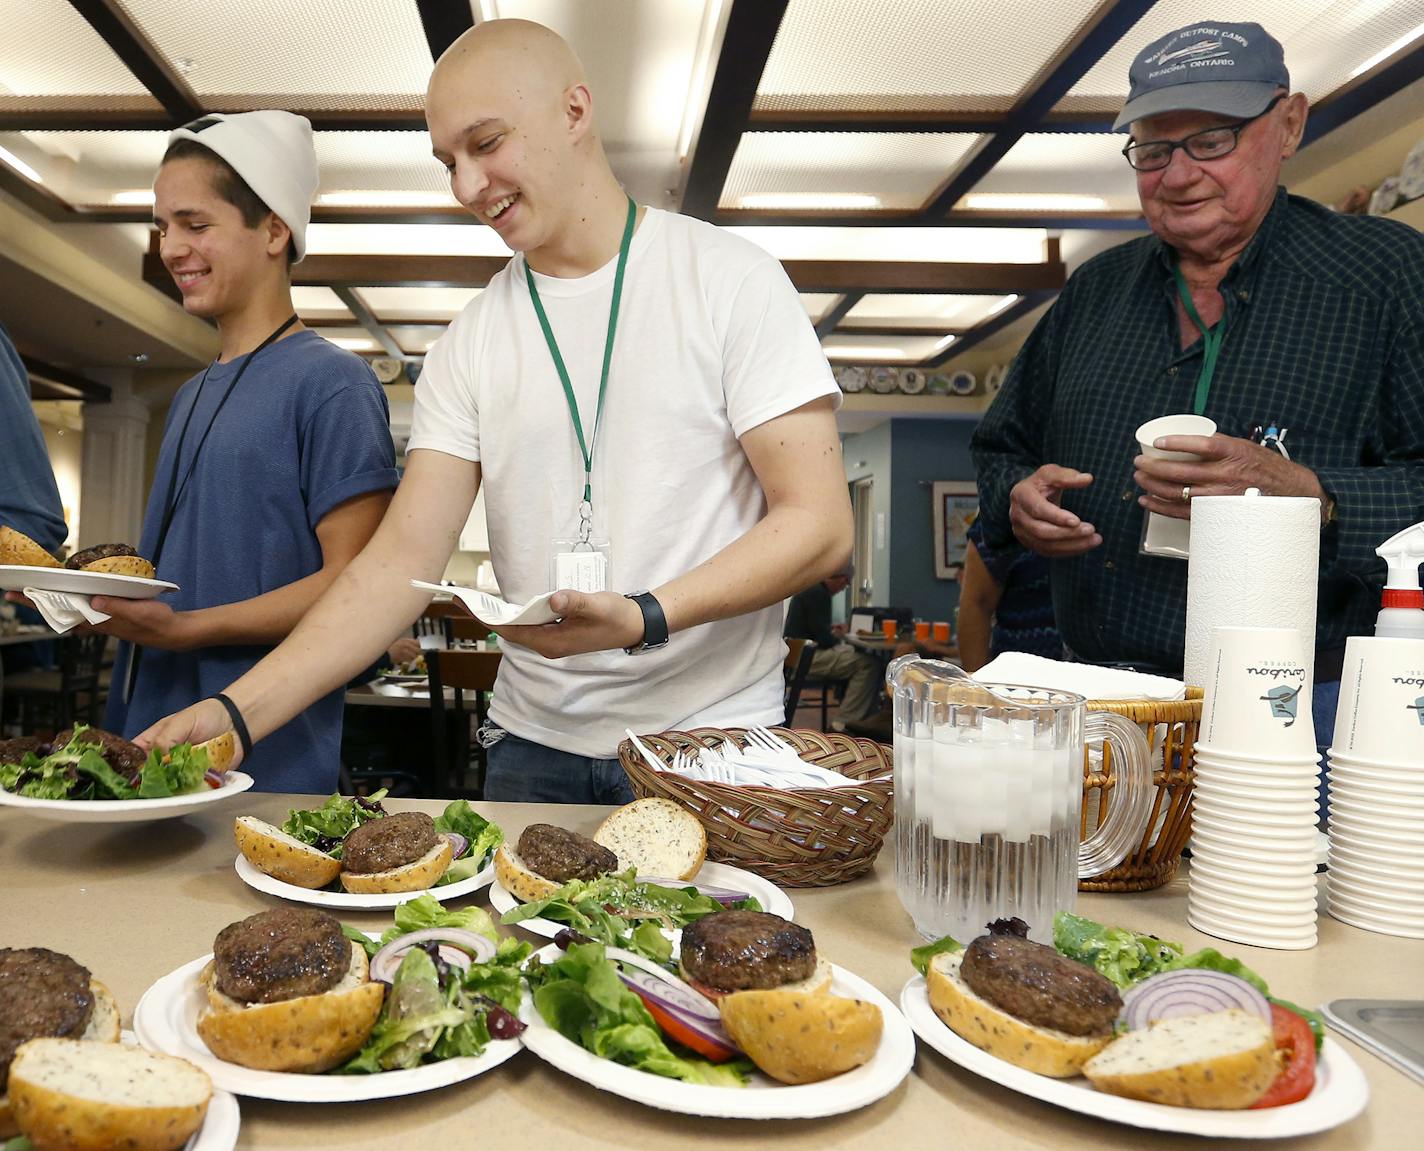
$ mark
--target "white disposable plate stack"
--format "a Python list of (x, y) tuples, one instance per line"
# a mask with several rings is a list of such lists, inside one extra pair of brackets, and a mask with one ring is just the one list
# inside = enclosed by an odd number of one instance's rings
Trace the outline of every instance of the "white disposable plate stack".
[(1204, 689), (1202, 741), (1196, 744), (1192, 864), (1189, 872), (1188, 921), (1199, 930), (1216, 937), (1255, 946), (1288, 949), (1310, 949), (1317, 941), (1316, 880), (1316, 813), (1318, 770), (1300, 634), (1297, 629), (1215, 628)]
[(1326, 906), (1333, 917), (1362, 929), (1424, 939), (1424, 641), (1356, 636), (1347, 645), (1334, 742), (1329, 754), (1330, 825), (1331, 837)]

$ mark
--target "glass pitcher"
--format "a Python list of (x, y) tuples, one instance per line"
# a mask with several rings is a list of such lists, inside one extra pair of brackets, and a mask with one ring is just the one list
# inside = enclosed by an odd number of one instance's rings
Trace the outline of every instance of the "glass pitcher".
[[(988, 921), (1015, 915), (1029, 924), (1031, 938), (1051, 945), (1054, 914), (1075, 907), (1078, 880), (1115, 867), (1142, 836), (1152, 804), (1153, 780), (1148, 743), (1137, 725), (1114, 713), (1086, 712), (1084, 696), (1042, 688), (978, 683), (953, 664), (906, 655), (891, 662), (886, 676), (894, 707), (894, 786), (898, 895), (926, 940), (951, 934), (963, 944), (983, 933)], [(1106, 821), (1080, 843), (1084, 739), (1103, 740), (1110, 749), (1116, 777)]]

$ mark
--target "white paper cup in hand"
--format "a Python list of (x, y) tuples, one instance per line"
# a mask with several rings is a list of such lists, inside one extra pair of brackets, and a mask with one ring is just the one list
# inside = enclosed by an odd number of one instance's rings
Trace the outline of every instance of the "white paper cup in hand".
[(1316, 747), (1308, 686), (1310, 666), (1300, 632), (1292, 628), (1221, 627), (1213, 629), (1207, 668), (1201, 729), (1206, 743), (1249, 755), (1254, 754), (1304, 758), (1316, 755)]
[(1143, 454), (1156, 459), (1183, 461), (1200, 460), (1200, 456), (1194, 453), (1162, 450), (1152, 446), (1157, 439), (1167, 436), (1186, 435), (1207, 437), (1216, 433), (1218, 427), (1212, 419), (1203, 416), (1190, 414), (1179, 414), (1159, 417), (1143, 424), (1137, 429), (1136, 437)]
[(1424, 640), (1373, 636), (1355, 636), (1347, 641), (1336, 720), (1333, 750), (1347, 758), (1401, 765), (1416, 765), (1424, 772)]

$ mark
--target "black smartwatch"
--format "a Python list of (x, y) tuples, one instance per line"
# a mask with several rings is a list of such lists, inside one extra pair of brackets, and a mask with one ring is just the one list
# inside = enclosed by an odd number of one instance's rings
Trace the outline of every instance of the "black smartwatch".
[(640, 591), (624, 596), (636, 603), (640, 609), (643, 617), (644, 631), (641, 643), (623, 649), (630, 655), (663, 648), (668, 643), (669, 633), (666, 619), (660, 604), (649, 591)]

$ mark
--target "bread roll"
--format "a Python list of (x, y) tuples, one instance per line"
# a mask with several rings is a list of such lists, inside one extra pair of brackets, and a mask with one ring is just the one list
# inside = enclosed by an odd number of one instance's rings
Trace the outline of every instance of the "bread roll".
[(706, 858), (706, 836), (702, 824), (691, 811), (666, 798), (644, 798), (620, 807), (605, 819), (593, 836), (594, 841), (609, 849), (618, 857), (620, 870), (633, 866), (639, 875), (692, 880), (700, 870)]
[(501, 885), (517, 899), (523, 902), (533, 902), (548, 898), (560, 889), (563, 885), (540, 875), (527, 866), (512, 845), (506, 841), (498, 847), (495, 854), (496, 877)]
[(304, 843), (273, 825), (254, 816), (244, 815), (234, 820), (234, 838), (244, 858), (261, 871), (287, 883), (307, 889), (322, 888), (333, 882), (341, 871), (341, 862), (316, 848)]
[[(90, 989), (94, 1000), (90, 1019), (80, 1039), (106, 1043), (119, 1043), (121, 1029), (120, 1010), (112, 994), (104, 984), (91, 978)], [(14, 1117), (8, 1090), (6, 1094), (0, 1094), (0, 1139), (7, 1139), (19, 1133)]]
[(57, 559), (32, 539), (20, 532), (7, 526), (0, 526), (0, 564), (52, 568), (59, 568), (63, 566)]
[(877, 1051), (884, 1025), (881, 1010), (872, 1003), (833, 995), (780, 990), (740, 991), (725, 996), (719, 1004), (723, 1024), (730, 1036), (764, 1073), (786, 1084), (805, 1084), (827, 1079), (868, 1062)]
[(81, 570), (93, 572), (113, 574), (151, 579), (155, 577), (155, 569), (149, 561), (140, 556), (109, 556), (84, 565)]
[(340, 873), (342, 886), (349, 892), (365, 894), (422, 891), (432, 888), (449, 867), (453, 857), (453, 851), (449, 838), (443, 837), (420, 858), (410, 863), (386, 871), (355, 873), (344, 870)]
[(1009, 1014), (975, 993), (963, 979), (960, 969), (964, 952), (936, 954), (926, 975), (930, 1005), (937, 1015), (960, 1037), (995, 1056), (1030, 1071), (1054, 1078), (1071, 1078), (1081, 1073), (1084, 1063), (1107, 1045), (1112, 1036), (1077, 1036), (1031, 1024)]
[(10, 1071), (9, 1089), (18, 1126), (38, 1151), (112, 1151), (115, 1147), (134, 1151), (177, 1151), (203, 1123), (213, 1087), (206, 1073), (184, 1060), (124, 1045), (42, 1037), (20, 1045)]

